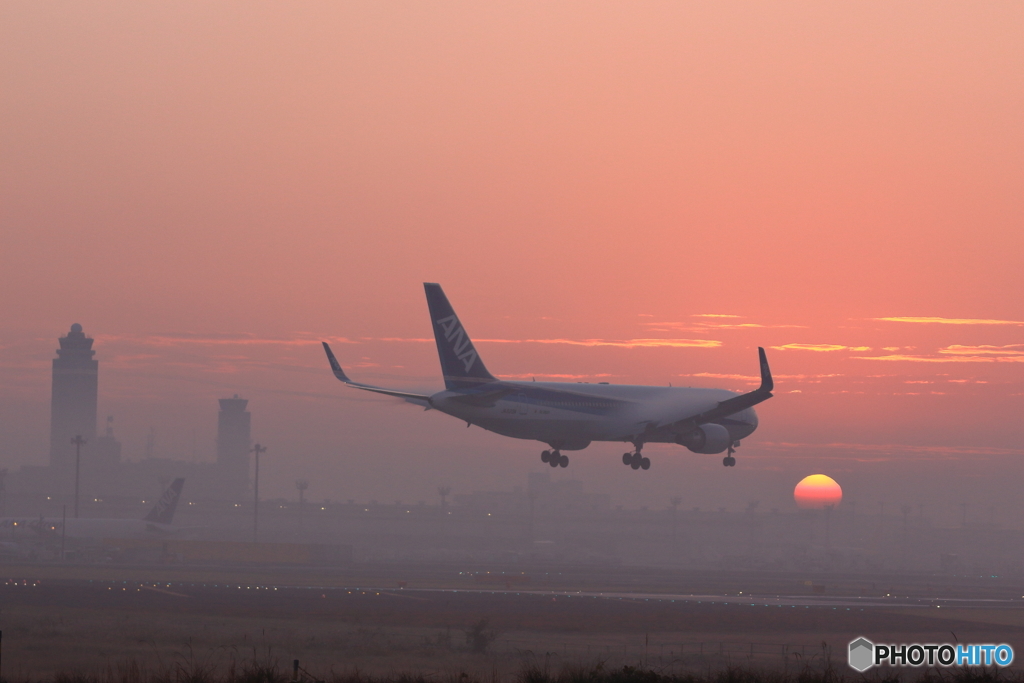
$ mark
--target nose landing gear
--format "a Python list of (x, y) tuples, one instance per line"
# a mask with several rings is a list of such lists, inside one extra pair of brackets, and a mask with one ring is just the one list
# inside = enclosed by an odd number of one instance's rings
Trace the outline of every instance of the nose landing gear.
[(733, 445), (730, 445), (728, 449), (728, 454), (723, 460), (723, 466), (730, 467), (735, 466), (736, 460), (733, 454), (735, 451)]
[(541, 462), (549, 464), (552, 468), (559, 467), (566, 468), (570, 462), (568, 456), (561, 454), (559, 450), (556, 449), (552, 451), (545, 450), (541, 454)]

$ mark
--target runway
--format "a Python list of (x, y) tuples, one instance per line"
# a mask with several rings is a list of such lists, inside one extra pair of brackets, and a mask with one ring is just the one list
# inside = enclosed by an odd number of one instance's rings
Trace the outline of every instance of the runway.
[[(496, 595), (548, 596), (567, 598), (586, 598), (610, 600), (625, 600), (643, 602), (684, 603), (707, 605), (724, 605), (765, 607), (856, 609), (871, 608), (906, 608), (939, 609), (943, 607), (972, 608), (996, 608), (1019, 609), (1024, 608), (1024, 599), (972, 599), (939, 597), (927, 598), (906, 596), (864, 597), (834, 596), (778, 595), (772, 596), (756, 595), (675, 594), (634, 592), (513, 590), (452, 589), (407, 589), (402, 593), (474, 593)], [(393, 593), (395, 589), (360, 589), (363, 590), (386, 590)]]

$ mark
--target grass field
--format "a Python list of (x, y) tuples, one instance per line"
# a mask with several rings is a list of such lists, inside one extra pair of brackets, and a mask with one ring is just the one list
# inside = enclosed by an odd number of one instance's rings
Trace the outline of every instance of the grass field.
[[(36, 579), (0, 582), (0, 627), (3, 633), (2, 677), (12, 682), (95, 677), (112, 682), (240, 680), (244, 672), (269, 680), (291, 675), (291, 662), (297, 658), (308, 675), (318, 679), (396, 679), (406, 674), (442, 681), (642, 680), (636, 676), (713, 676), (733, 671), (739, 680), (821, 680), (822, 675), (859, 680), (845, 665), (845, 644), (862, 634), (880, 642), (947, 642), (955, 636), (960, 642), (1007, 642), (1019, 648), (1024, 632), (1024, 609), (1017, 607), (965, 607), (949, 609), (812, 607), (680, 602), (646, 598), (604, 598), (499, 589), (482, 591), (479, 584), (453, 583), (461, 589), (349, 588), (354, 580), (372, 582), (369, 576), (288, 576), (288, 585), (268, 585), (265, 574), (212, 570), (158, 570), (159, 581), (143, 581), (146, 570), (95, 566), (78, 572), (62, 568), (39, 568)], [(829, 651), (837, 664), (829, 669)], [(429, 585), (428, 577), (412, 584)]]

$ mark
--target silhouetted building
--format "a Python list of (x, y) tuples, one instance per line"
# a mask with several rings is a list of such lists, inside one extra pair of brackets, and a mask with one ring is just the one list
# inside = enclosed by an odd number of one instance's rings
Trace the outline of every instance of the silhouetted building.
[(218, 419), (217, 456), (215, 462), (190, 461), (155, 457), (153, 428), (146, 441), (145, 456), (142, 460), (122, 459), (122, 444), (114, 436), (112, 415), (107, 417), (105, 433), (97, 434), (98, 363), (94, 358), (93, 339), (86, 337), (80, 324), (75, 323), (66, 336), (59, 338), (60, 348), (53, 362), (50, 448), (49, 465), (24, 465), (6, 480), (6, 490), (19, 496), (64, 502), (69, 501), (74, 488), (75, 472), (75, 447), (71, 439), (80, 434), (87, 443), (81, 448), (80, 471), (80, 498), (95, 503), (126, 496), (132, 500), (159, 496), (173, 478), (186, 477), (186, 497), (201, 500), (244, 501), (251, 495), (250, 472), (250, 414), (246, 409), (248, 401), (238, 397), (221, 399)]
[(82, 449), (81, 477), (82, 487), (82, 495), (87, 497), (116, 495), (121, 489), (122, 445), (114, 436), (113, 427), (113, 416), (107, 416), (105, 434), (95, 436)]
[(251, 415), (246, 409), (248, 400), (242, 399), (236, 394), (233, 398), (219, 399), (220, 409), (218, 416), (217, 467), (221, 472), (224, 489), (222, 495), (231, 498), (240, 497), (249, 491), (249, 454), (251, 446)]
[(50, 435), (50, 464), (51, 472), (59, 487), (65, 488), (73, 483), (75, 460), (75, 447), (71, 442), (76, 435), (80, 435), (88, 441), (92, 441), (96, 435), (98, 380), (98, 361), (94, 360), (93, 339), (86, 337), (80, 324), (74, 323), (66, 336), (59, 338), (60, 348), (52, 362), (51, 430)]
[(88, 448), (91, 466), (101, 472), (113, 472), (121, 463), (121, 454), (122, 450), (121, 443), (114, 437), (113, 426), (113, 416), (107, 417), (105, 434), (97, 436)]

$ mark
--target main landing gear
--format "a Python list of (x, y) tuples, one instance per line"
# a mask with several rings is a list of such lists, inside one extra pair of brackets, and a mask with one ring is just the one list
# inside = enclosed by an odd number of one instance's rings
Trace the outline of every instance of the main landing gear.
[(541, 454), (541, 461), (548, 464), (553, 468), (558, 467), (566, 468), (570, 462), (568, 456), (561, 454), (559, 450), (556, 449), (552, 451), (545, 450)]
[(647, 470), (651, 467), (651, 462), (649, 458), (641, 455), (641, 445), (637, 445), (635, 452), (628, 452), (623, 454), (622, 459), (623, 464), (630, 467), (634, 470), (642, 469)]
[(735, 466), (736, 460), (732, 455), (735, 451), (734, 447), (731, 444), (728, 449), (728, 454), (723, 460), (723, 466), (730, 467)]

